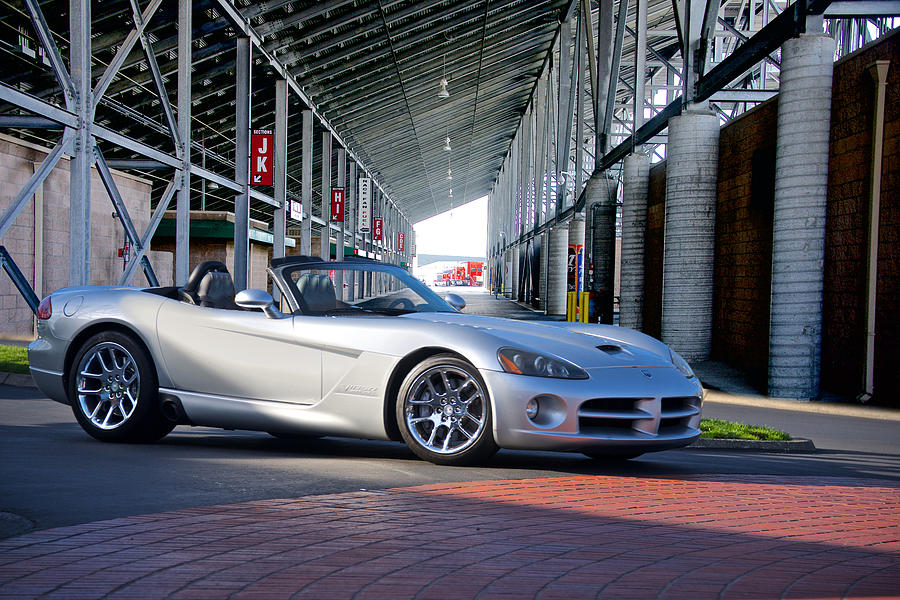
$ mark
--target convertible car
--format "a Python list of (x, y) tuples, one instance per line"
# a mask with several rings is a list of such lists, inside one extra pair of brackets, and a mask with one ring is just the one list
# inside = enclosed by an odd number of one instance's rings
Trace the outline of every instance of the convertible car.
[(103, 441), (146, 442), (160, 439), (179, 424), (268, 432), (279, 437), (339, 436), (404, 441), (417, 456), (438, 464), (455, 465), (482, 462), (500, 448), (582, 452), (591, 457), (617, 459), (688, 445), (698, 437), (703, 388), (687, 363), (664, 343), (632, 330), (605, 325), (510, 320), (461, 313), (466, 302), (454, 293), (443, 299), (399, 267), (362, 258), (330, 263), (309, 256), (274, 259), (269, 270), (273, 293), (251, 288), (238, 293), (224, 264), (211, 260), (197, 265), (184, 286), (147, 288), (95, 286), (62, 289), (43, 299), (37, 314), (38, 339), (29, 346), (30, 371), (39, 388), (54, 400), (70, 405), (79, 424), (90, 435)]

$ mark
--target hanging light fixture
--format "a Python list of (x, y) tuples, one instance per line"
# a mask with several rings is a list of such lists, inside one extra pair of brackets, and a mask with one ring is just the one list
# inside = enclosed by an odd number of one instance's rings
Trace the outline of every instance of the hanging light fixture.
[(446, 179), (449, 181), (452, 180), (452, 173), (450, 161), (450, 157), (448, 155), (448, 167)]
[(446, 77), (446, 56), (445, 54), (443, 60), (444, 62), (442, 72), (442, 76), (439, 82), (439, 90), (437, 96), (440, 98), (448, 98), (450, 94), (447, 88), (448, 84), (448, 81)]
[(448, 134), (445, 140), (445, 145), (443, 149), (449, 153), (452, 149), (450, 143), (451, 141), (449, 136)]

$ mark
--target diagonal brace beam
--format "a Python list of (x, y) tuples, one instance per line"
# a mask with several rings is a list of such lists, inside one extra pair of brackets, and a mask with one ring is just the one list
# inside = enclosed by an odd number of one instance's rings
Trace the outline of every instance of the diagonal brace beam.
[[(147, 23), (161, 4), (162, 0), (152, 0), (141, 17), (135, 10), (135, 27), (121, 44), (115, 56), (106, 69), (93, 91), (93, 110), (95, 110), (109, 85), (124, 63), (136, 43), (143, 35)], [(132, 1), (132, 6), (136, 9), (136, 5)]]
[(0, 239), (4, 235), (24, 207), (55, 166), (64, 153), (71, 153), (71, 143), (73, 135), (71, 129), (65, 129), (62, 138), (54, 147), (18, 194), (0, 219)]
[(43, 47), (47, 54), (54, 72), (64, 94), (67, 109), (74, 110), (75, 89), (72, 80), (50, 31), (37, 0), (25, 0), (34, 27)]
[(131, 280), (139, 263), (144, 267), (144, 271), (150, 285), (155, 287), (159, 285), (151, 268), (148, 272), (149, 263), (145, 255), (146, 250), (173, 198), (178, 189), (181, 178), (180, 172), (176, 171), (173, 180), (169, 182), (153, 214), (134, 257), (128, 264), (119, 281), (119, 285), (124, 285)]
[(93, 149), (95, 157), (96, 166), (102, 182), (123, 226), (126, 234), (132, 245), (141, 255), (142, 266), (149, 282), (154, 286), (158, 284), (151, 265), (144, 255), (145, 250), (141, 239), (138, 235), (126, 206), (123, 200), (105, 159), (99, 147), (95, 144)]

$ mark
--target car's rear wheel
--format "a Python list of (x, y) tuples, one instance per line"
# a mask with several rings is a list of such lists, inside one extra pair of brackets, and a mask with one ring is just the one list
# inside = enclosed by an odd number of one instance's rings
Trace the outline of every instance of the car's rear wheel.
[(493, 438), (491, 406), (486, 386), (476, 368), (469, 363), (453, 355), (443, 354), (431, 357), (418, 364), (405, 378), (396, 401), (396, 417), (404, 441), (416, 455), (435, 464), (448, 465), (465, 465), (485, 460), (496, 452), (498, 448)]
[(130, 336), (117, 331), (107, 331), (95, 335), (86, 340), (74, 358), (69, 379), (69, 399), (77, 421), (88, 434), (102, 441), (123, 442), (143, 442), (156, 441), (170, 432), (176, 425), (162, 414), (158, 398), (158, 382), (151, 360), (145, 349)]

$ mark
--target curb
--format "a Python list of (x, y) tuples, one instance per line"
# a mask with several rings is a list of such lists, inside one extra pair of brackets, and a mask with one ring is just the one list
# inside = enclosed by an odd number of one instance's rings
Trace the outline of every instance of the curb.
[(18, 387), (26, 387), (35, 388), (37, 387), (32, 378), (29, 374), (10, 373), (6, 372), (0, 372), (0, 384)]
[(797, 439), (784, 441), (780, 440), (752, 440), (700, 438), (687, 448), (692, 449), (734, 450), (745, 451), (793, 453), (815, 452), (816, 448), (811, 439)]

